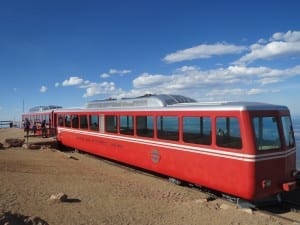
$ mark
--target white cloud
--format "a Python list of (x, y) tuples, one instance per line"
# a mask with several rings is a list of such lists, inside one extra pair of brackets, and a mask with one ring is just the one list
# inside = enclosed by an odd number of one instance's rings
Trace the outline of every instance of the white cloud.
[(109, 78), (111, 76), (107, 73), (104, 73), (99, 76), (102, 78)]
[(273, 34), (272, 39), (271, 37), (270, 41), (278, 41), (295, 42), (300, 41), (300, 31), (287, 31), (286, 33), (278, 32)]
[(60, 85), (59, 81), (58, 83), (57, 81), (54, 86), (57, 87), (61, 86)]
[(237, 54), (242, 52), (248, 49), (244, 46), (239, 46), (231, 44), (221, 43), (217, 43), (215, 44), (203, 44), (190, 48), (182, 50), (179, 50), (174, 53), (171, 53), (165, 56), (163, 60), (168, 63), (180, 62), (183, 61), (197, 59), (209, 58), (213, 56), (229, 54)]
[(300, 31), (289, 31), (285, 33), (276, 33), (270, 38), (269, 42), (264, 42), (260, 40), (256, 43), (250, 46), (250, 52), (243, 56), (233, 64), (247, 64), (259, 59), (269, 60), (277, 57), (293, 55), (300, 55)]
[(191, 66), (185, 66), (177, 69), (174, 73), (169, 75), (144, 73), (133, 80), (133, 85), (134, 89), (129, 92), (132, 93), (138, 93), (143, 94), (148, 92), (153, 93), (185, 93), (188, 95), (216, 97), (244, 96), (255, 95), (272, 91), (265, 86), (268, 85), (283, 82), (288, 79), (295, 76), (300, 76), (300, 66), (296, 66), (288, 69), (275, 69), (268, 67), (250, 67), (239, 65), (231, 66), (225, 68), (221, 68), (209, 70), (202, 70), (199, 68)]
[(43, 85), (42, 87), (41, 85), (40, 91), (41, 93), (45, 93), (46, 92), (48, 88), (47, 87)]
[(254, 88), (250, 89), (234, 88), (232, 89), (214, 89), (210, 91), (205, 95), (208, 96), (218, 97), (229, 96), (239, 96), (252, 95), (264, 93), (268, 92), (268, 90), (264, 89), (260, 89)]
[(116, 89), (115, 84), (114, 82), (103, 82), (101, 83), (90, 83), (85, 87), (86, 91), (83, 97), (90, 97), (95, 95), (104, 94), (109, 94), (113, 93)]
[(111, 69), (109, 70), (109, 74), (117, 74), (122, 75), (126, 74), (131, 73), (131, 70), (125, 70), (127, 69), (123, 70)]
[(112, 75), (118, 75), (123, 76), (123, 75), (131, 73), (131, 70), (123, 69), (125, 70), (110, 69), (107, 73), (103, 73), (99, 76), (102, 78), (108, 78)]
[(84, 81), (83, 79), (78, 77), (73, 77), (73, 76), (69, 78), (70, 79), (65, 80), (62, 82), (62, 86), (70, 86), (79, 85), (83, 83)]
[(152, 75), (147, 73), (143, 73), (142, 75), (133, 80), (133, 86), (136, 88), (144, 88), (146, 87), (159, 85), (163, 83), (165, 83), (171, 80), (172, 78), (168, 76), (162, 75)]

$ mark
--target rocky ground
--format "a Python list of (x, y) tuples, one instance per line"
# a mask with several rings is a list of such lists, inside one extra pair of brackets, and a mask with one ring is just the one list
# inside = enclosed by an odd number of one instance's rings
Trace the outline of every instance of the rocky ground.
[[(156, 225), (163, 224), (173, 225), (186, 224), (219, 224), (226, 225), (251, 224), (260, 225), (271, 224), (284, 225), (293, 223), (277, 218), (249, 210), (237, 209), (235, 205), (220, 199), (212, 200), (204, 193), (192, 188), (174, 185), (163, 179), (146, 173), (142, 173), (126, 167), (117, 165), (102, 159), (84, 154), (65, 152), (61, 152), (51, 147), (50, 143), (54, 140), (49, 138), (43, 139), (35, 137), (29, 137), (29, 143), (45, 142), (45, 148), (31, 150), (20, 147), (11, 147), (0, 150), (0, 224), (11, 225), (39, 224), (60, 225), (85, 225), (110, 224), (114, 225), (123, 224), (152, 224)], [(0, 142), (4, 143), (6, 138), (24, 138), (24, 132), (16, 128), (0, 129)]]

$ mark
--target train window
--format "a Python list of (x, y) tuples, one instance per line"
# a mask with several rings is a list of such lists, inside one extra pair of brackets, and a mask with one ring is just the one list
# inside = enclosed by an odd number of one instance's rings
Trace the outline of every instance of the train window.
[(87, 129), (88, 127), (88, 122), (87, 115), (80, 115), (80, 129)]
[(71, 116), (72, 120), (72, 128), (79, 128), (79, 120), (78, 115), (73, 115)]
[(111, 115), (106, 115), (105, 118), (105, 131), (111, 133), (117, 133), (117, 116)]
[(71, 116), (69, 115), (65, 115), (65, 126), (67, 127), (71, 127)]
[(122, 116), (124, 115), (120, 116), (120, 134), (132, 135), (134, 134), (133, 117), (134, 116)]
[(218, 117), (216, 120), (217, 135), (216, 140), (216, 144), (221, 147), (240, 149), (242, 148), (242, 142), (241, 138), (240, 127), (238, 119), (233, 117)]
[(256, 141), (256, 146), (258, 150), (267, 150), (278, 149), (282, 146), (281, 145), (278, 126), (278, 122), (276, 118), (277, 117), (254, 117), (253, 120), (253, 124), (255, 133)]
[(152, 116), (137, 116), (136, 119), (136, 131), (138, 136), (144, 137), (148, 137), (153, 138), (154, 136), (154, 121)]
[(172, 116), (159, 116), (157, 119), (157, 137), (160, 139), (170, 140), (174, 140), (178, 141), (179, 139), (179, 132), (178, 125), (179, 125), (178, 121), (178, 117)]
[(59, 115), (58, 118), (58, 126), (64, 126), (64, 122), (63, 115)]
[(99, 116), (97, 115), (90, 115), (89, 118), (89, 124), (90, 130), (97, 131), (99, 131)]
[(183, 141), (189, 143), (201, 144), (206, 145), (210, 145), (211, 143), (211, 118), (207, 117), (184, 117), (183, 120)]
[(291, 119), (289, 116), (284, 116), (282, 117), (281, 118), (282, 124), (284, 133), (285, 143), (287, 147), (294, 147), (295, 145), (294, 134)]

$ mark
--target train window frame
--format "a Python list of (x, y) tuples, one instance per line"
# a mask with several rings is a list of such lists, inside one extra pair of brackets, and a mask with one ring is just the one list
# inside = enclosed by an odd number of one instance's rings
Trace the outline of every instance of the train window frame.
[(97, 114), (90, 114), (88, 118), (89, 122), (89, 130), (93, 131), (97, 131), (95, 132), (99, 131), (99, 115)]
[[(156, 122), (157, 138), (162, 140), (179, 141), (179, 136), (180, 132), (179, 125), (179, 117), (177, 116), (169, 116), (165, 115), (167, 116), (157, 116), (156, 118)], [(175, 123), (173, 122), (178, 123), (172, 125), (172, 122)]]
[[(255, 141), (256, 146), (256, 150), (259, 151), (277, 150), (281, 149), (282, 143), (281, 144), (280, 131), (279, 122), (277, 117), (270, 115), (266, 115), (268, 116), (253, 116), (252, 118), (252, 122)], [(271, 128), (272, 122), (274, 126), (272, 126)], [(270, 124), (266, 125), (264, 125), (268, 123)]]
[(153, 138), (154, 138), (154, 116), (149, 116), (140, 115), (136, 116), (136, 135), (140, 137)]
[(134, 135), (134, 117), (131, 115), (120, 115), (119, 118), (119, 124), (120, 124), (119, 128), (120, 134), (129, 135)]
[(79, 119), (80, 123), (79, 121), (80, 127), (80, 129), (84, 129), (87, 130), (88, 128), (89, 123), (88, 122), (88, 116), (85, 114), (81, 115), (79, 115)]
[(211, 145), (212, 143), (212, 121), (211, 117), (207, 116), (183, 116), (182, 121), (182, 137), (184, 142), (187, 143), (203, 145)]
[[(240, 121), (238, 117), (232, 116), (217, 116), (215, 120), (216, 128), (216, 145), (219, 147), (223, 147), (229, 149), (242, 149), (243, 145), (241, 129)], [(225, 120), (226, 121), (221, 121), (221, 120)], [(237, 128), (239, 129), (234, 129)]]
[(105, 118), (105, 132), (110, 133), (116, 133), (114, 134), (118, 133), (118, 116), (116, 115), (106, 115), (104, 116)]

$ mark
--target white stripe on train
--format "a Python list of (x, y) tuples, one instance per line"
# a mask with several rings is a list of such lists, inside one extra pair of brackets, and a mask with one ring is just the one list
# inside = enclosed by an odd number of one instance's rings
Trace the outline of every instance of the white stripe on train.
[(256, 162), (268, 160), (281, 158), (285, 158), (288, 156), (296, 153), (296, 148), (293, 148), (287, 151), (283, 151), (272, 153), (268, 153), (256, 155), (228, 152), (221, 150), (212, 149), (200, 147), (189, 146), (180, 144), (176, 144), (167, 142), (163, 142), (151, 140), (135, 138), (134, 137), (120, 136), (94, 132), (64, 128), (58, 127), (58, 134), (62, 131), (71, 133), (88, 135), (89, 136), (100, 137), (109, 139), (126, 141), (141, 144), (148, 144), (152, 146), (159, 147), (169, 148), (181, 151), (186, 151), (201, 154), (219, 157), (237, 160), (249, 162)]

